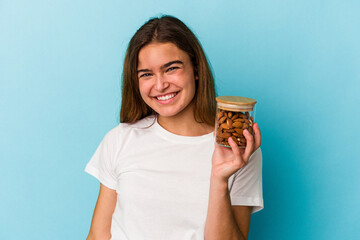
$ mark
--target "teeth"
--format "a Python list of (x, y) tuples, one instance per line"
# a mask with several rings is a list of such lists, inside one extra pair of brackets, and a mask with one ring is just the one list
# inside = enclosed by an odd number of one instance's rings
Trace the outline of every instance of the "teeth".
[(171, 98), (175, 97), (176, 93), (171, 93), (173, 94), (162, 95), (164, 96), (158, 96), (157, 99), (162, 101), (171, 99)]

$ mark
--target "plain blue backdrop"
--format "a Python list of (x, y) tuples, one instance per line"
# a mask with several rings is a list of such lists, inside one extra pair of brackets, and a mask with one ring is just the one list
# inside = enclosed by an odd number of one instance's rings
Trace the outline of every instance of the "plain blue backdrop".
[(238, 95), (258, 99), (256, 118), (262, 131), (264, 210), (252, 215), (249, 239), (357, 239), (360, 234), (360, 190), (359, 128), (360, 80), (360, 0), (298, 1), (294, 0), (222, 1), (179, 1), (59, 0), (55, 1), (35, 0), (0, 0), (0, 190), (0, 239), (8, 240), (17, 239), (86, 239), (99, 188), (97, 180), (85, 173), (84, 168), (105, 134), (119, 123), (120, 83), (124, 55), (128, 42), (137, 29), (151, 17), (161, 14), (171, 14), (183, 20), (198, 36), (212, 65), (219, 95)]

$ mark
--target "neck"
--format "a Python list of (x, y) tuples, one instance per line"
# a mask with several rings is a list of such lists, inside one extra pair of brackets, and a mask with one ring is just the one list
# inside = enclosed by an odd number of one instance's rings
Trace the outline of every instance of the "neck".
[(196, 121), (194, 115), (193, 108), (188, 109), (190, 110), (178, 114), (175, 116), (167, 117), (158, 115), (158, 123), (164, 128), (168, 131), (175, 134), (185, 136), (199, 136), (207, 134), (213, 131), (214, 131), (214, 126), (211, 126), (204, 123), (200, 123)]

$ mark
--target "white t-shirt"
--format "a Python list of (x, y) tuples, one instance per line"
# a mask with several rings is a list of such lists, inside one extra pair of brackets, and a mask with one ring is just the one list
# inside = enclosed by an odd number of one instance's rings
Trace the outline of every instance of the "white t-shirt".
[[(97, 178), (101, 183), (117, 192), (117, 202), (112, 218), (111, 232), (113, 240), (203, 240), (208, 204), (212, 156), (214, 148), (214, 137), (212, 133), (196, 137), (180, 136), (169, 132), (160, 126), (152, 115), (133, 124), (121, 123), (106, 134), (90, 161), (87, 165), (85, 171)], [(248, 164), (230, 177), (228, 186), (232, 205), (254, 206), (253, 212), (263, 209), (262, 182), (262, 155), (259, 148), (251, 157)]]

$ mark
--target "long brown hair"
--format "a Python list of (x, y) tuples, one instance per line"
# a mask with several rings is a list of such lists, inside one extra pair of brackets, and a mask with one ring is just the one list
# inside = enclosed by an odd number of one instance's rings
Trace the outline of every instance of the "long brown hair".
[(137, 74), (138, 58), (139, 51), (146, 45), (155, 42), (165, 43), (170, 42), (174, 44), (180, 49), (184, 51), (190, 56), (194, 69), (194, 73), (198, 80), (196, 80), (197, 86), (195, 95), (193, 100), (194, 106), (194, 114), (196, 121), (213, 126), (215, 122), (216, 102), (215, 98), (216, 96), (213, 76), (207, 59), (199, 41), (189, 28), (181, 21), (174, 17), (166, 15), (159, 18), (152, 18), (141, 27), (138, 30), (132, 38), (129, 43), (125, 58), (122, 79), (122, 99), (120, 115), (120, 122), (131, 123), (156, 113), (143, 101), (139, 91), (139, 82)]

